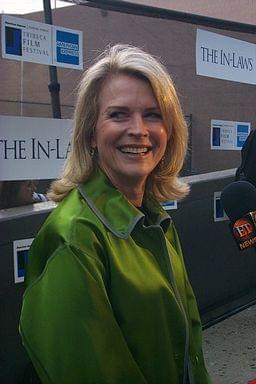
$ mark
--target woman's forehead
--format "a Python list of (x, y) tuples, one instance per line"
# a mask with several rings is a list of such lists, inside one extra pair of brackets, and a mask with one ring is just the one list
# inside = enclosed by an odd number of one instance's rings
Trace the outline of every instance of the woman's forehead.
[(99, 94), (99, 101), (100, 105), (104, 104), (121, 103), (126, 103), (135, 102), (139, 104), (142, 103), (147, 103), (152, 104), (152, 107), (158, 107), (158, 103), (150, 83), (146, 80), (135, 76), (124, 74), (119, 74), (115, 75), (112, 75), (106, 79), (101, 88)]

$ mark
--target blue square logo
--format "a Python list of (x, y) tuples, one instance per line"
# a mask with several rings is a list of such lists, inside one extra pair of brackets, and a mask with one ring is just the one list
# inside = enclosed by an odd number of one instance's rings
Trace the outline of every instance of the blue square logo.
[(56, 44), (57, 62), (62, 63), (64, 63), (74, 65), (79, 65), (79, 34), (63, 31), (57, 30), (56, 33)]

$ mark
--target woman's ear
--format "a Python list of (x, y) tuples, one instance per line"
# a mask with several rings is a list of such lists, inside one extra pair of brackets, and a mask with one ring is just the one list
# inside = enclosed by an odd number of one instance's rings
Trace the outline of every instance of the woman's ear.
[(90, 144), (91, 148), (95, 149), (97, 146), (96, 142), (95, 135), (93, 132), (90, 137)]

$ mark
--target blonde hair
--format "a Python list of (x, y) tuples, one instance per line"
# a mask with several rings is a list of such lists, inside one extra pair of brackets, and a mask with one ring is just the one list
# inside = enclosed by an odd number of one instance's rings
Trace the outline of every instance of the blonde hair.
[(62, 200), (69, 192), (79, 184), (89, 179), (97, 167), (97, 158), (91, 155), (91, 138), (94, 132), (98, 116), (98, 97), (104, 82), (110, 75), (125, 74), (144, 79), (150, 83), (159, 105), (168, 134), (168, 140), (164, 157), (148, 177), (146, 188), (146, 193), (152, 194), (159, 201), (164, 201), (172, 199), (180, 199), (188, 193), (189, 187), (177, 177), (183, 164), (187, 148), (187, 126), (185, 122), (178, 97), (172, 80), (166, 69), (156, 58), (140, 49), (129, 45), (118, 44), (108, 49), (100, 55), (96, 63), (89, 68), (84, 74), (79, 86), (76, 105), (74, 113), (74, 128), (71, 143), (71, 150), (61, 177), (52, 184), (48, 194), (49, 198), (57, 202)]

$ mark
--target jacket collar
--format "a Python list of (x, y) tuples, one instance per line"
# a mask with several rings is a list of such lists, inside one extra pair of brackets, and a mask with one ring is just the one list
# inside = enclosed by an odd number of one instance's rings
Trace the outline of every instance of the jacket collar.
[[(100, 220), (112, 233), (121, 238), (128, 238), (137, 224), (139, 223), (144, 224), (145, 216), (142, 212), (130, 203), (121, 192), (114, 187), (110, 181), (102, 171), (98, 170), (90, 180), (83, 183), (78, 186), (78, 190), (89, 206), (95, 214)], [(142, 204), (147, 212), (147, 217), (149, 225), (160, 225), (165, 233), (169, 227), (171, 222), (171, 218), (163, 209), (158, 202), (151, 198), (147, 198)]]

